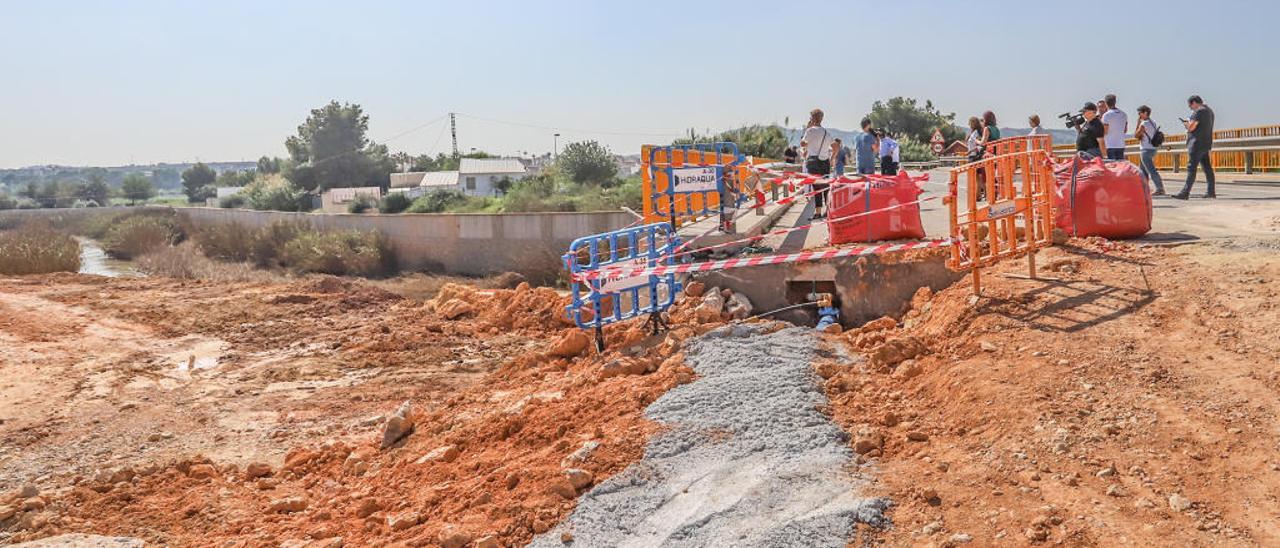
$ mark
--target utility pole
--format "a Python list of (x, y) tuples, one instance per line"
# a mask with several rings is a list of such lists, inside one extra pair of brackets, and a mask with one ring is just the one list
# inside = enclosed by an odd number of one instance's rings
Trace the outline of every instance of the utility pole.
[(452, 150), (454, 159), (459, 157), (457, 140), (456, 121), (455, 113), (451, 112), (449, 113), (452, 141)]
[(558, 139), (561, 134), (559, 133), (553, 133), (553, 158), (558, 158)]

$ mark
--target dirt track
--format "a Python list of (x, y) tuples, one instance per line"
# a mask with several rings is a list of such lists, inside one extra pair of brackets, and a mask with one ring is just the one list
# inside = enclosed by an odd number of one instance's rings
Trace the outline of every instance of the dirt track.
[[(427, 306), (360, 283), (320, 278), (286, 285), (202, 283), (57, 275), (0, 279), (0, 493), (35, 485), (39, 497), (0, 496), (0, 541), (21, 541), (70, 531), (129, 536), (172, 545), (277, 545), (289, 542), (479, 546), (520, 544), (552, 528), (572, 512), (577, 496), (636, 462), (656, 429), (642, 412), (667, 390), (695, 379), (680, 355), (683, 342), (720, 324), (695, 322), (689, 301), (673, 313), (674, 331), (654, 338), (638, 328), (613, 330), (608, 355), (571, 358), (587, 341), (559, 318), (564, 299), (551, 290), (479, 291), (451, 286)], [(850, 435), (874, 494), (891, 498), (892, 529), (862, 532), (891, 545), (1060, 543), (1068, 545), (1276, 545), (1280, 537), (1280, 352), (1276, 281), (1280, 279), (1280, 247), (1273, 239), (1143, 250), (1090, 241), (1048, 251), (1041, 259), (1061, 281), (1049, 283), (987, 275), (987, 296), (973, 303), (966, 280), (934, 296), (920, 295), (904, 323), (888, 321), (825, 339), (866, 356), (819, 360), (832, 416)], [(406, 399), (418, 410), (416, 432), (394, 448), (378, 449), (382, 419)], [(567, 484), (565, 467), (587, 471), (585, 485)]]

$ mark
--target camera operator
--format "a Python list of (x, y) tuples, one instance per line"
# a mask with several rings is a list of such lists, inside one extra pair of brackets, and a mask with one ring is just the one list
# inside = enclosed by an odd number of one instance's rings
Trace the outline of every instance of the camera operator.
[(1098, 106), (1091, 102), (1085, 104), (1080, 113), (1084, 119), (1084, 123), (1074, 125), (1078, 134), (1076, 143), (1077, 151), (1086, 154), (1086, 160), (1102, 156), (1102, 152), (1105, 148), (1105, 129), (1098, 117)]

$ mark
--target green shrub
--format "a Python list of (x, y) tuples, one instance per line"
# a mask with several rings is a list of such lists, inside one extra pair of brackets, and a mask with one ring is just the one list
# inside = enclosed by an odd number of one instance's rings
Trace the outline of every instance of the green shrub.
[(306, 192), (280, 175), (272, 175), (257, 178), (251, 183), (243, 188), (240, 192), (250, 207), (257, 210), (300, 211), (309, 209), (304, 202), (307, 198)]
[(78, 242), (68, 234), (34, 223), (29, 223), (18, 228), (0, 232), (0, 275), (19, 275), (55, 272), (77, 272), (80, 267), (80, 248)]
[(101, 241), (104, 250), (108, 255), (120, 259), (130, 259), (166, 246), (177, 244), (184, 239), (184, 232), (173, 215), (134, 214), (136, 215), (125, 215), (112, 224)]
[(119, 212), (102, 212), (83, 216), (69, 224), (69, 229), (72, 233), (88, 237), (97, 240), (104, 238), (106, 234), (111, 227), (123, 214)]
[(412, 204), (412, 200), (404, 192), (388, 193), (383, 199), (379, 205), (379, 212), (386, 214), (395, 214), (403, 212)]
[(285, 266), (279, 260), (284, 246), (299, 234), (309, 230), (309, 226), (304, 222), (284, 221), (276, 221), (271, 224), (255, 230), (238, 223), (233, 223), (208, 227), (194, 232), (193, 237), (198, 248), (203, 254), (211, 259), (227, 262), (251, 262), (256, 266), (264, 268)]
[(326, 274), (371, 276), (388, 272), (393, 263), (391, 252), (383, 236), (379, 232), (350, 230), (330, 232), (302, 232), (284, 246), (281, 261), (291, 268), (300, 272), (322, 273)]
[(219, 199), (218, 204), (220, 208), (230, 209), (243, 208), (246, 204), (246, 200), (244, 196), (240, 194), (233, 194)]
[(377, 207), (377, 202), (375, 198), (365, 195), (358, 195), (349, 203), (347, 209), (348, 213), (361, 214)]
[(204, 228), (194, 231), (193, 238), (202, 253), (209, 258), (223, 261), (236, 262), (242, 262), (250, 260), (254, 232), (238, 222)]
[(6, 210), (13, 209), (17, 208), (17, 200), (4, 193), (0, 193), (0, 210)]
[(467, 202), (467, 196), (460, 191), (451, 189), (449, 190), (436, 190), (418, 198), (410, 205), (406, 211), (410, 213), (440, 213), (450, 209), (452, 207)]
[(271, 224), (256, 231), (250, 241), (249, 259), (257, 266), (265, 268), (286, 266), (281, 261), (284, 247), (300, 234), (311, 230), (307, 223), (292, 221), (276, 221)]

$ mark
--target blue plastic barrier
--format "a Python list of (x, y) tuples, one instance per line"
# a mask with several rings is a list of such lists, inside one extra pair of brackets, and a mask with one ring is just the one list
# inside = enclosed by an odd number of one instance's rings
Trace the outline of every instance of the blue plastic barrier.
[(680, 243), (679, 237), (670, 224), (664, 222), (629, 228), (580, 238), (572, 242), (567, 253), (563, 257), (570, 274), (573, 301), (567, 308), (568, 314), (580, 328), (595, 329), (597, 348), (603, 350), (602, 326), (649, 314), (655, 331), (664, 324), (658, 314), (672, 306), (681, 287), (674, 274), (643, 276), (613, 280), (594, 279), (581, 281), (582, 274), (608, 267), (644, 267), (674, 264), (674, 254)]

